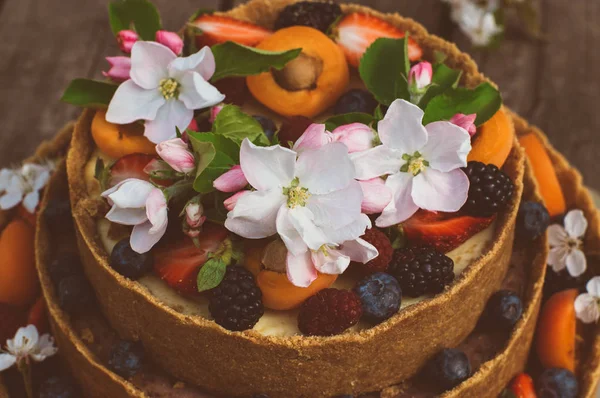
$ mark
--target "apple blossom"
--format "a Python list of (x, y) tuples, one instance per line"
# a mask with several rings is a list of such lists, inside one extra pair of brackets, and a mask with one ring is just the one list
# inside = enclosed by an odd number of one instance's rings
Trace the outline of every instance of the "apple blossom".
[(199, 197), (196, 197), (186, 205), (185, 209), (186, 221), (187, 225), (191, 228), (198, 228), (202, 226), (206, 220), (206, 216), (203, 215), (204, 209)]
[(464, 129), (468, 132), (471, 137), (475, 135), (477, 131), (477, 129), (474, 123), (476, 119), (477, 115), (473, 114), (466, 115), (461, 113), (459, 113), (451, 117), (450, 122)]
[(597, 276), (590, 279), (586, 285), (587, 292), (579, 295), (576, 299), (574, 305), (577, 317), (584, 323), (592, 323), (597, 322), (600, 318), (600, 276)]
[(416, 92), (421, 92), (425, 89), (431, 84), (433, 72), (431, 63), (425, 61), (415, 64), (417, 65), (412, 66), (409, 72), (408, 81), (409, 86)]
[(132, 50), (133, 45), (139, 40), (139, 36), (135, 31), (129, 30), (122, 30), (117, 34), (116, 38), (121, 50), (125, 53), (129, 54)]
[(33, 214), (38, 206), (40, 198), (39, 192), (47, 183), (54, 168), (54, 164), (50, 162), (46, 165), (27, 163), (17, 170), (5, 169), (0, 170), (0, 210), (8, 210), (22, 203), (26, 210)]
[(13, 339), (6, 340), (6, 351), (0, 351), (0, 372), (1, 372), (15, 365), (19, 366), (23, 364), (27, 364), (30, 359), (36, 362), (40, 362), (56, 354), (58, 350), (54, 345), (54, 339), (48, 334), (40, 335), (35, 325), (29, 325), (28, 326), (19, 328), (16, 333)]
[(392, 198), (391, 190), (385, 185), (385, 180), (379, 177), (376, 177), (372, 179), (361, 181), (359, 183), (363, 192), (363, 200), (361, 204), (361, 209), (364, 214), (376, 214), (381, 213), (390, 202)]
[(184, 45), (184, 43), (182, 39), (177, 33), (163, 30), (156, 31), (155, 41), (159, 43), (166, 46), (170, 49), (177, 55), (181, 55)]
[(548, 263), (556, 273), (566, 268), (572, 277), (576, 277), (581, 275), (587, 270), (587, 259), (582, 249), (583, 245), (583, 241), (588, 225), (587, 221), (584, 214), (581, 210), (570, 210), (564, 218), (564, 227), (555, 223), (548, 228), (548, 236), (550, 248), (548, 259)]
[(459, 210), (466, 201), (469, 187), (469, 179), (460, 168), (467, 166), (467, 156), (471, 149), (470, 137), (466, 130), (446, 121), (433, 122), (423, 127), (422, 122), (424, 111), (407, 101), (398, 99), (391, 104), (383, 120), (378, 123), (378, 130), (382, 145), (351, 155), (356, 168), (357, 179), (366, 180), (387, 175), (386, 186), (392, 191), (392, 199), (375, 222), (378, 227), (385, 227), (397, 224), (409, 218), (420, 208), (431, 211), (454, 212)]
[(175, 138), (159, 143), (156, 147), (156, 152), (167, 164), (177, 172), (186, 174), (190, 173), (196, 169), (196, 164), (194, 154), (189, 149), (188, 145), (181, 138)]
[(455, 23), (457, 23), (462, 31), (469, 37), (475, 46), (485, 46), (489, 45), (494, 37), (503, 31), (503, 27), (497, 24), (493, 10), (472, 1), (463, 1), (453, 7), (451, 16)]
[(363, 151), (372, 148), (375, 135), (374, 131), (368, 126), (360, 123), (351, 123), (353, 124), (343, 125), (338, 127), (331, 132), (327, 131), (325, 124), (311, 124), (295, 143), (292, 149), (298, 152), (308, 149), (317, 149), (329, 143), (336, 142), (343, 143), (347, 148), (349, 153)]
[(205, 47), (197, 53), (185, 58), (178, 58), (172, 50), (160, 43), (139, 41), (134, 44), (131, 53), (131, 69), (130, 78), (119, 86), (110, 102), (106, 116), (107, 121), (118, 124), (126, 124), (141, 120), (145, 121), (145, 136), (154, 143), (159, 143), (176, 137), (176, 129), (185, 130), (193, 120), (194, 110), (210, 107), (223, 101), (224, 95), (208, 82), (215, 70), (215, 59), (209, 47)]
[(214, 180), (213, 185), (214, 188), (222, 192), (230, 193), (239, 191), (247, 186), (248, 182), (244, 174), (240, 165), (234, 165), (232, 168)]
[(122, 82), (130, 78), (131, 63), (131, 59), (129, 57), (121, 56), (117, 56), (115, 57), (106, 57), (106, 61), (110, 64), (111, 67), (108, 72), (102, 72), (103, 75), (117, 82)]
[(225, 200), (224, 201), (224, 206), (228, 211), (232, 211), (240, 198), (241, 197), (246, 194), (252, 192), (249, 190), (243, 190), (236, 193), (230, 197)]

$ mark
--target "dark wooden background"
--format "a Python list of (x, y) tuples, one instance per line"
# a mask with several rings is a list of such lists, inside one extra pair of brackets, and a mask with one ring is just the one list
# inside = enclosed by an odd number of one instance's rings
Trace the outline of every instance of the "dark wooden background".
[[(499, 84), (508, 105), (544, 129), (554, 143), (583, 173), (589, 185), (600, 189), (600, 168), (596, 165), (600, 158), (600, 110), (598, 104), (600, 97), (600, 0), (541, 0), (538, 5), (542, 24), (542, 40), (529, 38), (518, 23), (508, 29), (506, 40), (498, 50), (485, 52), (472, 49), (468, 41), (450, 21), (447, 10), (440, 0), (354, 0), (386, 12), (396, 11), (420, 21), (432, 32), (458, 43), (460, 48), (472, 54), (486, 74)], [(0, 0), (0, 167), (7, 166), (30, 154), (41, 139), (51, 137), (66, 122), (77, 117), (79, 109), (57, 101), (70, 80), (77, 77), (101, 78), (101, 70), (106, 69), (105, 56), (118, 55), (118, 50), (107, 21), (107, 0)], [(177, 30), (197, 8), (225, 6), (219, 0), (153, 0), (160, 9), (166, 29)], [(225, 3), (242, 4), (243, 0), (231, 1), (221, 0)]]

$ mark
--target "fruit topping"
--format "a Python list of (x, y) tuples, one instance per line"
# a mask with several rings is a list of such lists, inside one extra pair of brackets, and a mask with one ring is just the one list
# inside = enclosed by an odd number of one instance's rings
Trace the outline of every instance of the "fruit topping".
[(110, 169), (110, 175), (109, 186), (114, 186), (123, 181), (130, 178), (134, 178), (146, 181), (150, 181), (150, 176), (144, 170), (149, 163), (156, 158), (155, 156), (138, 153), (134, 153), (122, 157), (113, 164)]
[(514, 394), (515, 398), (537, 398), (534, 385), (533, 380), (527, 373), (521, 373), (514, 377), (509, 386), (509, 390)]
[(496, 330), (501, 329), (501, 330), (510, 331), (522, 316), (523, 311), (523, 307), (521, 299), (515, 292), (508, 290), (502, 290), (493, 294), (488, 301), (485, 309), (484, 318), (485, 323), (492, 329)]
[(267, 29), (249, 22), (243, 21), (228, 17), (212, 14), (203, 14), (192, 23), (195, 27), (201, 30), (203, 33), (197, 36), (197, 46), (200, 48), (207, 45), (210, 46), (228, 41), (232, 41), (247, 46), (255, 46), (273, 33)]
[(539, 187), (540, 193), (543, 199), (545, 205), (551, 217), (555, 217), (566, 212), (566, 204), (564, 195), (553, 165), (544, 144), (536, 134), (532, 133), (519, 137), (519, 142), (523, 147), (528, 158)]
[(424, 246), (436, 248), (439, 251), (445, 253), (455, 249), (474, 235), (488, 227), (494, 221), (494, 216), (486, 218), (467, 216), (459, 216), (454, 213), (431, 212), (420, 210), (414, 215), (402, 224), (405, 237), (412, 246)]
[(443, 391), (452, 389), (470, 377), (471, 373), (471, 366), (467, 355), (463, 352), (457, 349), (444, 349), (436, 354), (429, 360), (424, 369), (424, 375), (429, 383), (439, 387)]
[(514, 189), (514, 185), (508, 176), (496, 166), (492, 164), (486, 164), (476, 161), (470, 161), (464, 171), (469, 178), (470, 184), (467, 201), (462, 208), (467, 214), (478, 217), (489, 217), (503, 210), (511, 199)]
[(401, 304), (401, 298), (402, 294), (400, 286), (397, 280), (391, 275), (381, 272), (377, 272), (365, 278), (355, 286), (354, 291), (360, 299), (362, 304), (363, 316), (367, 319), (379, 323), (389, 318), (398, 312)]
[(472, 149), (468, 156), (468, 161), (478, 161), (487, 164), (493, 164), (500, 168), (504, 165), (512, 149), (514, 142), (514, 129), (511, 120), (504, 110), (500, 109), (494, 116), (483, 124), (478, 130), (472, 141)]
[(49, 325), (48, 320), (46, 314), (46, 303), (43, 296), (40, 296), (35, 303), (29, 310), (27, 317), (27, 325), (34, 325), (37, 329), (40, 334), (46, 334), (49, 330)]
[(443, 291), (445, 287), (453, 282), (454, 278), (454, 264), (453, 260), (442, 253), (433, 248), (424, 247), (414, 248), (408, 248), (398, 249), (394, 252), (394, 256), (390, 264), (389, 269), (389, 273), (397, 279), (404, 295), (411, 297), (418, 297), (427, 294), (437, 294)]
[(574, 303), (579, 291), (575, 289), (571, 289), (554, 294), (544, 305), (538, 320), (536, 338), (536, 350), (541, 363), (546, 368), (563, 368), (574, 372), (575, 366), (576, 324), (576, 316), (574, 307)]
[(87, 309), (93, 300), (92, 288), (87, 280), (84, 276), (76, 274), (63, 278), (58, 285), (58, 300), (61, 308), (68, 313), (73, 314), (81, 314)]
[(229, 330), (234, 331), (241, 331), (253, 328), (264, 313), (264, 309), (261, 291), (258, 287), (252, 274), (242, 266), (237, 265), (228, 267), (224, 278), (220, 285), (212, 290), (209, 305), (209, 310), (216, 323)]
[(39, 288), (39, 284), (35, 267), (35, 251), (34, 247), (35, 229), (27, 222), (20, 219), (13, 219), (6, 227), (0, 236), (0, 303), (5, 303), (18, 306), (32, 304), (38, 295)]
[(74, 398), (81, 397), (80, 393), (72, 381), (67, 378), (63, 376), (51, 376), (45, 380), (40, 384), (39, 391), (39, 398)]
[(579, 390), (577, 380), (574, 374), (570, 371), (566, 369), (556, 368), (546, 369), (536, 380), (536, 390), (539, 398), (576, 398)]
[[(224, 102), (227, 104), (232, 104), (238, 106), (243, 106), (249, 96), (248, 86), (247, 86), (245, 78), (233, 77), (225, 78), (220, 80), (215, 83), (215, 87), (225, 96)], [(203, 130), (197, 130), (200, 131), (205, 131)]]
[(550, 223), (550, 216), (545, 206), (540, 203), (529, 201), (521, 202), (516, 222), (516, 230), (519, 238), (523, 238), (529, 241), (533, 241), (543, 235), (546, 231)]
[(6, 341), (13, 338), (15, 334), (19, 327), (23, 326), (26, 320), (24, 315), (22, 311), (17, 307), (12, 306), (7, 304), (0, 303), (0, 346), (3, 346)]
[(253, 118), (260, 123), (261, 127), (262, 127), (265, 134), (269, 140), (272, 140), (275, 135), (277, 131), (277, 127), (275, 123), (270, 119), (264, 116), (258, 115), (254, 115)]
[(335, 105), (333, 112), (335, 114), (358, 113), (363, 113), (372, 114), (375, 110), (378, 104), (373, 95), (369, 91), (361, 89), (352, 89), (342, 95)]
[(277, 31), (258, 45), (258, 49), (273, 51), (282, 51), (302, 48), (302, 53), (295, 59), (287, 63), (281, 71), (268, 72), (248, 77), (247, 81), (249, 90), (258, 101), (277, 113), (284, 116), (302, 115), (310, 118), (319, 114), (335, 104), (338, 99), (346, 89), (349, 82), (349, 70), (341, 49), (323, 33), (315, 29), (302, 26), (294, 26)]
[[(361, 58), (369, 46), (379, 38), (402, 38), (406, 35), (402, 30), (387, 22), (374, 16), (362, 13), (352, 13), (345, 16), (338, 24), (334, 32), (337, 42), (343, 50), (349, 63), (353, 66), (358, 67)], [(409, 60), (415, 61), (421, 58), (423, 54), (421, 47), (411, 38), (409, 38), (408, 50)]]
[(368, 273), (381, 272), (387, 271), (389, 263), (391, 262), (393, 254), (393, 249), (390, 241), (386, 234), (376, 228), (371, 228), (366, 230), (364, 235), (360, 237), (374, 246), (378, 250), (379, 254), (378, 256), (366, 263), (361, 265)]
[(145, 357), (145, 353), (141, 344), (123, 340), (122, 340), (115, 344), (110, 353), (110, 356), (108, 362), (108, 367), (114, 372), (125, 379), (132, 377), (142, 369)]
[(288, 146), (289, 141), (290, 142), (294, 143), (307, 129), (313, 122), (312, 120), (306, 117), (302, 116), (292, 116), (283, 120), (282, 124), (278, 133), (278, 139), (282, 146)]
[(118, 273), (130, 279), (136, 280), (152, 270), (153, 269), (154, 261), (152, 254), (148, 252), (140, 254), (133, 250), (130, 245), (129, 237), (118, 242), (115, 246), (110, 257), (110, 266)]
[(303, 334), (310, 336), (330, 336), (340, 334), (349, 328), (357, 324), (362, 314), (362, 304), (360, 299), (356, 293), (349, 291), (330, 288), (321, 291), (304, 302), (300, 310), (298, 317), (298, 327)]
[(197, 238), (197, 247), (190, 238), (183, 238), (172, 244), (165, 244), (154, 249), (154, 270), (157, 275), (170, 286), (183, 294), (194, 295), (198, 294), (197, 285), (197, 276), (200, 269), (208, 259), (208, 255), (212, 252), (216, 252), (228, 235), (228, 231), (223, 227), (216, 224), (208, 223), (203, 225), (203, 230)]
[(144, 126), (139, 123), (134, 123), (126, 125), (119, 125), (107, 122), (105, 118), (106, 112), (99, 109), (96, 113), (92, 122), (91, 132), (94, 142), (101, 152), (114, 159), (118, 159), (126, 155), (134, 153), (155, 154), (155, 145), (144, 136)]
[(339, 5), (332, 2), (322, 2), (302, 1), (286, 6), (280, 13), (275, 23), (275, 29), (277, 30), (292, 26), (304, 26), (311, 27), (325, 33), (329, 30), (330, 26), (342, 15), (342, 11)]

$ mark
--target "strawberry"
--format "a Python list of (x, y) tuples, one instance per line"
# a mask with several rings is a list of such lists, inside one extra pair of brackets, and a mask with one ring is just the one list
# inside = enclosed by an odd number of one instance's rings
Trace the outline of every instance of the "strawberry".
[(156, 158), (156, 156), (138, 153), (130, 154), (123, 157), (118, 160), (111, 166), (110, 171), (111, 176), (109, 185), (113, 186), (129, 178), (134, 178), (146, 181), (150, 181), (150, 176), (143, 170), (150, 162)]
[(514, 378), (510, 384), (509, 388), (516, 398), (537, 398), (534, 385), (532, 378), (528, 374), (524, 373), (520, 373)]
[(463, 243), (475, 234), (488, 227), (493, 221), (495, 216), (487, 218), (480, 218), (453, 213), (431, 212), (423, 210), (419, 210), (416, 214), (402, 224), (404, 235), (412, 246), (422, 246), (433, 247), (443, 253), (449, 252)]
[(40, 334), (47, 333), (49, 329), (48, 320), (46, 314), (46, 304), (43, 296), (40, 296), (33, 306), (31, 307), (29, 311), (27, 320), (27, 324), (32, 324), (36, 326)]
[(210, 46), (228, 41), (232, 41), (247, 46), (254, 46), (273, 33), (267, 29), (245, 21), (238, 20), (228, 17), (211, 14), (204, 14), (195, 20), (192, 24), (203, 32), (197, 36), (197, 46), (202, 47), (206, 45)]
[(222, 226), (217, 224), (207, 223), (198, 237), (198, 246), (195, 245), (191, 238), (186, 237), (173, 243), (161, 246), (154, 250), (154, 269), (156, 274), (170, 286), (175, 289), (184, 294), (193, 295), (198, 294), (197, 285), (197, 276), (199, 271), (202, 266), (208, 259), (208, 254), (218, 250), (221, 244), (228, 237), (228, 231)]
[(5, 344), (7, 339), (12, 339), (19, 327), (24, 326), (26, 319), (24, 314), (19, 309), (8, 304), (0, 303), (0, 348), (3, 348)]
[[(362, 13), (351, 13), (344, 17), (337, 26), (336, 31), (336, 41), (343, 50), (349, 63), (353, 66), (358, 67), (361, 59), (368, 47), (378, 38), (404, 38), (405, 32), (391, 24), (383, 20), (371, 15)], [(418, 60), (422, 57), (423, 53), (421, 48), (413, 39), (409, 37), (408, 52), (409, 58), (412, 62)]]

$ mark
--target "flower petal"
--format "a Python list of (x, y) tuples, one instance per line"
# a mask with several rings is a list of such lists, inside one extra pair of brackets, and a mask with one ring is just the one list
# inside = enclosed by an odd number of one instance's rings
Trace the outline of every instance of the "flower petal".
[(349, 153), (365, 151), (373, 147), (373, 142), (375, 138), (375, 133), (371, 127), (361, 123), (354, 123), (346, 125), (340, 126), (331, 133), (335, 142), (340, 142), (346, 145)]
[(288, 253), (286, 262), (287, 268), (287, 276), (290, 282), (296, 286), (301, 287), (308, 287), (317, 277), (317, 272), (311, 260), (310, 252), (306, 251), (306, 252), (295, 257), (292, 253)]
[(242, 168), (238, 165), (234, 165), (232, 168), (217, 178), (213, 182), (213, 187), (219, 191), (228, 193), (235, 192), (239, 191), (245, 188), (249, 184), (243, 172)]
[(588, 324), (596, 322), (600, 319), (600, 308), (597, 301), (597, 298), (587, 293), (583, 293), (578, 296), (574, 302), (574, 306), (577, 317), (584, 323)]
[(566, 231), (562, 226), (557, 224), (553, 224), (548, 227), (548, 235), (549, 245), (552, 247), (556, 247), (566, 245), (568, 241), (568, 235)]
[(588, 293), (597, 298), (600, 298), (600, 276), (596, 276), (592, 278), (591, 278), (586, 285), (586, 289)]
[(23, 205), (28, 212), (32, 214), (34, 214), (39, 203), (40, 197), (39, 191), (36, 190), (29, 193), (24, 197), (23, 201)]
[(8, 210), (14, 207), (20, 203), (23, 198), (22, 194), (19, 192), (7, 192), (1, 197), (0, 198), (0, 209), (3, 210)]
[(114, 223), (131, 226), (140, 224), (145, 222), (148, 220), (145, 208), (140, 208), (130, 209), (120, 208), (117, 206), (113, 206), (110, 211), (106, 214), (105, 218)]
[(289, 149), (277, 145), (268, 147), (259, 147), (253, 144), (246, 138), (242, 143), (240, 153), (240, 164), (246, 178), (253, 187), (259, 190), (266, 190), (274, 188), (282, 188), (288, 186), (294, 178), (294, 171), (296, 159), (296, 153)]
[(346, 255), (350, 257), (351, 260), (355, 262), (366, 263), (377, 257), (379, 253), (375, 246), (374, 246), (363, 239), (359, 238), (355, 240), (349, 241), (343, 243), (339, 250)]
[(416, 205), (423, 209), (431, 211), (454, 212), (458, 211), (463, 206), (467, 199), (469, 187), (469, 180), (465, 173), (460, 169), (456, 169), (446, 173), (430, 168), (428, 168), (414, 178), (413, 182), (412, 197)]
[(309, 192), (313, 194), (325, 194), (345, 188), (355, 177), (355, 168), (348, 154), (347, 148), (344, 144), (338, 143), (332, 143), (315, 150), (307, 150), (299, 154), (297, 163), (295, 176), (299, 178), (300, 182), (300, 186), (308, 188)]
[(133, 82), (144, 89), (149, 90), (158, 88), (161, 80), (169, 77), (168, 72), (169, 64), (178, 57), (167, 46), (154, 42), (138, 41), (133, 45), (131, 53), (131, 70), (130, 75)]
[(30, 354), (34, 350), (38, 343), (39, 339), (39, 333), (36, 326), (31, 324), (25, 327), (22, 327), (18, 329), (13, 340), (14, 344), (14, 350), (26, 355)]
[(576, 209), (578, 210), (572, 210), (567, 213), (565, 217), (564, 222), (565, 229), (568, 235), (572, 238), (581, 238), (585, 235), (588, 225), (588, 223), (583, 211)]
[(422, 149), (427, 142), (428, 138), (427, 131), (422, 124), (424, 112), (417, 106), (405, 100), (397, 99), (389, 107), (383, 120), (378, 122), (378, 130), (381, 141), (384, 145), (392, 149), (398, 150), (402, 154), (411, 154)]
[(6, 353), (0, 353), (0, 372), (2, 372), (12, 367), (16, 362), (16, 357), (10, 354)]
[(388, 177), (386, 181), (386, 185), (390, 190), (392, 194), (392, 199), (384, 209), (382, 213), (376, 220), (377, 227), (386, 227), (394, 225), (404, 221), (412, 216), (418, 209), (412, 197), (413, 183), (413, 176), (409, 173), (399, 172)]
[(363, 197), (362, 190), (359, 183), (353, 180), (346, 188), (323, 195), (311, 195), (306, 206), (314, 216), (315, 225), (330, 227), (336, 229), (349, 224), (357, 218), (361, 212), (361, 205)]
[(40, 338), (35, 351), (31, 356), (35, 361), (40, 362), (49, 357), (53, 356), (58, 352), (58, 348), (54, 344), (54, 339), (48, 334), (43, 334)]
[(292, 224), (303, 240), (310, 249), (315, 250), (319, 249), (323, 245), (329, 243), (334, 243), (329, 241), (327, 236), (324, 233), (322, 229), (315, 224), (314, 216), (310, 210), (305, 207), (296, 207), (289, 210), (289, 219)]
[(182, 102), (175, 99), (171, 99), (164, 104), (158, 111), (154, 119), (145, 123), (145, 130), (144, 135), (152, 142), (157, 144), (164, 141), (177, 137), (177, 128), (181, 131), (185, 131), (193, 118), (193, 110), (188, 109)]
[(327, 131), (324, 124), (311, 124), (306, 130), (298, 139), (294, 144), (292, 149), (297, 152), (308, 149), (317, 149), (333, 141), (332, 134)]
[(272, 235), (277, 232), (276, 225), (277, 214), (284, 202), (284, 197), (281, 191), (277, 189), (266, 191), (255, 191), (240, 196), (233, 210), (229, 213), (224, 226), (231, 231), (243, 237), (250, 239), (261, 239)]
[(155, 119), (160, 108), (167, 102), (157, 89), (147, 90), (140, 87), (131, 80), (127, 80), (118, 87), (110, 103), (105, 117), (108, 122), (119, 124), (126, 124), (134, 122), (138, 120), (151, 120)]
[(149, 193), (146, 203), (146, 214), (148, 219), (151, 223), (152, 227), (148, 233), (152, 234), (156, 233), (161, 230), (166, 229), (168, 221), (167, 199), (166, 199), (165, 195), (161, 189), (155, 188)]
[(366, 214), (374, 214), (381, 213), (385, 207), (389, 204), (392, 198), (392, 192), (385, 184), (385, 180), (378, 177), (369, 180), (359, 181), (363, 194), (363, 200), (361, 204), (361, 211)]
[(570, 253), (566, 256), (566, 266), (569, 273), (572, 277), (577, 277), (581, 275), (586, 271), (587, 267), (587, 260), (585, 254), (581, 250), (577, 249), (572, 249)]
[(286, 246), (287, 250), (295, 256), (299, 256), (307, 251), (308, 247), (290, 220), (289, 209), (287, 206), (282, 206), (278, 213), (276, 222), (277, 228), (277, 232)]
[(421, 152), (423, 156), (429, 163), (431, 168), (443, 172), (447, 172), (467, 165), (467, 156), (471, 150), (471, 140), (467, 131), (449, 122), (444, 121), (440, 121), (429, 124), (425, 127), (428, 133), (428, 139), (427, 144), (423, 147)]
[(206, 108), (219, 104), (225, 99), (225, 96), (215, 87), (205, 80), (203, 78), (199, 73), (193, 72), (185, 72), (181, 80), (181, 84), (179, 100), (183, 102), (188, 109), (194, 110)]
[(554, 272), (559, 272), (563, 270), (566, 266), (566, 258), (569, 253), (568, 247), (561, 246), (557, 246), (550, 249), (547, 262), (552, 268)]
[(314, 267), (320, 272), (325, 274), (338, 275), (342, 274), (348, 267), (350, 263), (350, 257), (338, 250), (331, 248), (324, 249), (326, 250), (321, 249), (311, 253), (311, 257)]
[(241, 190), (224, 200), (223, 204), (225, 208), (229, 211), (232, 211), (235, 207), (239, 198), (246, 194), (253, 192), (249, 190)]
[(142, 224), (136, 225), (133, 229), (130, 239), (131, 248), (136, 252), (142, 254), (151, 250), (160, 240), (165, 234), (167, 228), (167, 224), (166, 222), (162, 228), (151, 233), (152, 225), (149, 221)]
[(405, 162), (402, 158), (402, 153), (393, 150), (383, 145), (381, 145), (374, 148), (360, 152), (356, 152), (350, 155), (355, 167), (356, 173), (356, 178), (360, 180), (366, 180), (398, 172), (401, 167)]
[(329, 228), (322, 228), (330, 244), (340, 245), (346, 242), (358, 239), (360, 236), (364, 235), (366, 230), (372, 227), (372, 223), (368, 216), (364, 214), (360, 214), (358, 218), (351, 223), (343, 227), (337, 229)]
[(117, 206), (121, 208), (144, 208), (149, 194), (155, 187), (149, 182), (133, 178), (130, 178), (120, 183), (114, 188), (103, 193), (102, 196), (107, 197)]
[(198, 52), (187, 57), (183, 57), (177, 58), (170, 63), (169, 68), (171, 76), (176, 78), (185, 71), (192, 71), (200, 74), (202, 78), (206, 81), (210, 80), (214, 73), (216, 66), (214, 56), (209, 46), (205, 46)]

